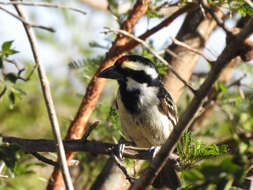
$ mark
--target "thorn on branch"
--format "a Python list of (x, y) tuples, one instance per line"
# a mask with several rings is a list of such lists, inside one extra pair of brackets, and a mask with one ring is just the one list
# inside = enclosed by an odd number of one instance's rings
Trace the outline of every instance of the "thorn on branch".
[(131, 183), (129, 184), (133, 184), (135, 179), (135, 178), (130, 176), (128, 173), (127, 168), (126, 170), (126, 166), (124, 166), (124, 165), (115, 154), (112, 153), (112, 156), (114, 160), (117, 165), (122, 171), (126, 177), (126, 179)]
[(47, 158), (36, 152), (32, 152), (34, 153), (30, 153), (39, 160), (47, 164), (51, 165), (55, 167), (59, 167), (59, 163), (56, 162), (52, 160)]
[(99, 121), (95, 121), (92, 125), (88, 126), (88, 127), (86, 131), (82, 138), (82, 140), (86, 141), (90, 134), (91, 134), (92, 130), (96, 128), (99, 124), (100, 122)]

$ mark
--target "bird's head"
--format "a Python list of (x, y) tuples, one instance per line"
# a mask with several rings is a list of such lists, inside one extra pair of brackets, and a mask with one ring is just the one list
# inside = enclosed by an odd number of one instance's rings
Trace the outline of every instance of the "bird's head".
[(118, 59), (113, 66), (110, 67), (101, 72), (98, 76), (102, 78), (115, 79), (119, 81), (119, 83), (125, 82), (130, 80), (131, 79), (139, 83), (147, 83), (147, 85), (151, 86), (159, 81), (159, 75), (157, 70), (153, 62), (146, 58), (141, 56), (135, 55), (127, 55)]

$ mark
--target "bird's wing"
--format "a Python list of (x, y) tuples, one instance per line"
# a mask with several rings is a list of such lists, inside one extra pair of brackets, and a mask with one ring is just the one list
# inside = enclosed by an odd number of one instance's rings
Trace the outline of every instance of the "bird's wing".
[(176, 105), (174, 103), (172, 98), (165, 88), (163, 88), (159, 94), (160, 103), (159, 106), (159, 111), (165, 115), (167, 115), (168, 118), (172, 123), (175, 128), (176, 125), (178, 120), (177, 115)]

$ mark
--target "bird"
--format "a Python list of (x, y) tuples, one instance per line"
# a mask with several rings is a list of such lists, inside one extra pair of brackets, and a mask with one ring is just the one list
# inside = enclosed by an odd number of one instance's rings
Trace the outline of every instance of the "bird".
[[(98, 76), (98, 77), (117, 80), (119, 87), (116, 99), (116, 108), (118, 111), (122, 130), (124, 135), (131, 141), (135, 143), (137, 147), (149, 148), (152, 147), (160, 146), (165, 143), (165, 142), (178, 122), (176, 107), (171, 96), (164, 86), (158, 71), (154, 63), (147, 58), (137, 55), (123, 55), (110, 67), (102, 71)], [(154, 188), (163, 188), (167, 187), (171, 189), (176, 189), (181, 185), (180, 180), (174, 168), (166, 164), (166, 165), (155, 180), (153, 184)]]

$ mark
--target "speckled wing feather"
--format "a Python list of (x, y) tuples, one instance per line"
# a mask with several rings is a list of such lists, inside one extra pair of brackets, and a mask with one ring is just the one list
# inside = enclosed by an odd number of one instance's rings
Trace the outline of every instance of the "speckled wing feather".
[(166, 89), (162, 88), (161, 89), (159, 93), (159, 96), (158, 96), (160, 100), (159, 109), (159, 111), (165, 115), (167, 115), (168, 118), (171, 122), (174, 128), (176, 125), (178, 120), (177, 116), (177, 112), (176, 107), (173, 101), (171, 96), (170, 95), (167, 91)]

